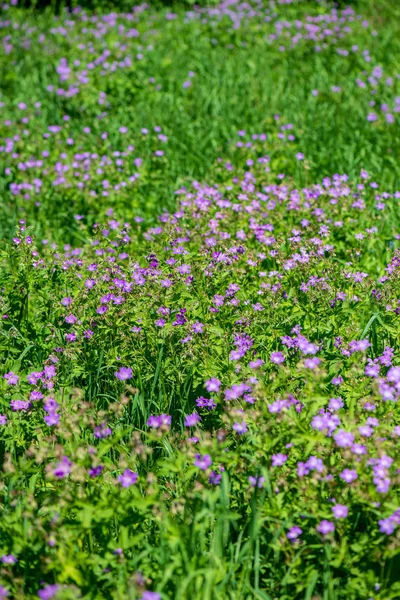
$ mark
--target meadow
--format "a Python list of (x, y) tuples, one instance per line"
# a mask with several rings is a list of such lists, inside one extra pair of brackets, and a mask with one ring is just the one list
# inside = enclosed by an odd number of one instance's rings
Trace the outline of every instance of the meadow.
[(81, 6), (1, 0), (0, 11), (0, 465), (0, 598), (56, 600), (390, 600), (400, 599), (400, 124), (400, 6), (393, 0), (340, 3), (305, 0), (240, 0), (131, 3), (96, 0)]

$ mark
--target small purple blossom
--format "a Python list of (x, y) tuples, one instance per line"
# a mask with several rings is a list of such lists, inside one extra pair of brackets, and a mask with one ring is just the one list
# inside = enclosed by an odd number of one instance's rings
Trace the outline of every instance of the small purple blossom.
[(186, 427), (191, 427), (195, 426), (200, 422), (201, 418), (197, 413), (193, 413), (186, 416), (185, 419), (184, 423)]
[(104, 467), (102, 466), (104, 465), (100, 465), (96, 467), (89, 468), (88, 473), (91, 478), (95, 478), (99, 476), (102, 472)]
[(50, 600), (55, 597), (60, 588), (61, 587), (57, 584), (51, 584), (46, 586), (38, 591), (38, 597), (42, 600)]
[(4, 379), (6, 379), (9, 386), (10, 385), (17, 385), (19, 381), (19, 376), (13, 372), (11, 371), (4, 375)]
[(232, 427), (233, 430), (240, 435), (242, 435), (248, 431), (248, 429), (247, 424), (243, 421), (239, 422), (235, 422)]
[(284, 355), (280, 352), (272, 352), (270, 356), (270, 361), (274, 363), (275, 364), (282, 364), (285, 360), (285, 359)]
[(303, 531), (300, 527), (296, 526), (294, 526), (290, 528), (287, 533), (286, 536), (289, 540), (294, 541), (303, 533)]
[(31, 402), (30, 401), (16, 400), (11, 400), (10, 404), (14, 412), (15, 411), (26, 411), (30, 408), (31, 404)]
[(304, 364), (305, 367), (309, 369), (316, 369), (321, 362), (321, 361), (318, 357), (315, 357), (311, 358), (305, 359)]
[(206, 390), (210, 393), (214, 392), (218, 393), (220, 389), (221, 383), (217, 378), (214, 377), (207, 381), (206, 380), (205, 386)]
[(67, 456), (63, 456), (61, 460), (56, 466), (53, 471), (54, 475), (59, 478), (63, 478), (69, 475), (71, 471), (72, 465), (72, 463)]
[(351, 483), (356, 480), (358, 476), (356, 471), (351, 469), (344, 469), (340, 474), (340, 478), (347, 483)]
[(345, 505), (340, 504), (336, 504), (332, 507), (332, 511), (333, 513), (335, 518), (338, 519), (346, 518), (348, 515), (348, 507)]
[(154, 429), (165, 428), (169, 428), (171, 424), (171, 416), (166, 414), (162, 414), (158, 415), (150, 415), (150, 416), (147, 421), (147, 425), (152, 428)]
[(354, 441), (354, 435), (350, 432), (348, 432), (342, 429), (341, 429), (333, 436), (336, 443), (339, 447), (350, 447), (353, 445)]
[(204, 328), (204, 324), (197, 321), (193, 324), (192, 325), (192, 330), (193, 332), (198, 334), (203, 333)]
[(111, 435), (112, 431), (110, 427), (104, 422), (99, 426), (94, 427), (94, 436), (99, 439), (104, 438)]
[(133, 372), (131, 368), (127, 367), (121, 367), (118, 371), (114, 373), (115, 377), (121, 381), (124, 381), (132, 378), (133, 374)]
[(77, 318), (72, 314), (71, 314), (66, 317), (65, 318), (65, 322), (68, 324), (75, 324), (77, 322)]
[(118, 476), (118, 480), (123, 488), (127, 488), (133, 485), (137, 482), (138, 476), (139, 475), (128, 468), (124, 470), (123, 474), (122, 474)]
[(264, 483), (264, 477), (259, 476), (255, 477), (253, 476), (249, 476), (248, 479), (249, 482), (251, 487), (255, 487), (262, 488)]
[(335, 531), (335, 526), (333, 522), (326, 520), (322, 520), (317, 526), (317, 531), (323, 535), (326, 535)]
[(289, 456), (281, 453), (277, 453), (279, 454), (272, 455), (271, 460), (273, 468), (274, 467), (281, 466), (287, 461), (288, 457)]
[(61, 417), (58, 413), (54, 412), (52, 412), (47, 415), (45, 415), (44, 420), (47, 425), (51, 427), (51, 426), (55, 426), (58, 425), (61, 418)]
[(150, 591), (144, 591), (140, 599), (141, 600), (161, 600), (161, 596), (159, 593)]
[(202, 470), (206, 470), (212, 465), (212, 461), (211, 456), (207, 454), (203, 455), (197, 453), (194, 462), (194, 466)]
[(201, 408), (205, 408), (209, 410), (215, 409), (216, 405), (215, 401), (211, 398), (207, 398), (200, 396), (200, 397), (196, 399), (196, 403), (197, 407)]
[(2, 555), (1, 560), (2, 563), (12, 565), (10, 564), (15, 564), (19, 561), (18, 560), (14, 555), (10, 554), (8, 555)]

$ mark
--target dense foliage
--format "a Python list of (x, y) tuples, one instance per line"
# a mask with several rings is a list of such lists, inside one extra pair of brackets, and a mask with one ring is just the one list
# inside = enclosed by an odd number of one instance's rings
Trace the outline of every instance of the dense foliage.
[(386, 25), (385, 10), (336, 8), (321, 2), (224, 2), (216, 6), (152, 8), (143, 4), (126, 13), (91, 13), (78, 9), (60, 16), (20, 8), (12, 0), (2, 14), (1, 184), (0, 311), (1, 384), (0, 423), (0, 598), (127, 599), (393, 600), (400, 597), (400, 410), (400, 303), (399, 140), (400, 86), (395, 53), (396, 24)]

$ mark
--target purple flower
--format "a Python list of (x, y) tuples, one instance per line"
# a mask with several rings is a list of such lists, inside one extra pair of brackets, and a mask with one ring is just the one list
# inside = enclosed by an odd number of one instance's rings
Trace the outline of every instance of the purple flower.
[(306, 461), (305, 465), (308, 470), (314, 470), (320, 473), (324, 470), (324, 466), (323, 461), (322, 459), (315, 456), (310, 456), (308, 460)]
[(43, 370), (42, 372), (33, 372), (27, 375), (27, 379), (28, 383), (32, 385), (36, 385), (44, 375), (44, 374)]
[(241, 435), (247, 432), (248, 428), (247, 429), (247, 424), (243, 421), (241, 422), (236, 422), (233, 424), (232, 429)]
[(120, 381), (124, 381), (133, 377), (133, 372), (131, 368), (125, 367), (121, 367), (118, 371), (114, 373), (115, 377), (119, 379)]
[(150, 415), (150, 416), (147, 421), (147, 425), (153, 429), (157, 429), (162, 427), (167, 428), (169, 428), (171, 424), (171, 416), (166, 414), (162, 414), (160, 415)]
[(327, 430), (330, 433), (336, 429), (340, 423), (340, 418), (336, 415), (331, 415), (328, 413), (323, 414), (319, 414), (314, 417), (311, 422), (311, 426), (315, 429), (319, 431)]
[(376, 486), (376, 491), (379, 493), (385, 494), (389, 491), (391, 483), (390, 478), (386, 477), (382, 479), (378, 477), (374, 477), (374, 482)]
[(344, 402), (343, 402), (342, 398), (331, 398), (328, 406), (329, 410), (334, 411), (338, 410), (344, 406)]
[(290, 528), (287, 533), (286, 536), (289, 540), (296, 540), (303, 532), (301, 528), (297, 526), (294, 526)]
[(314, 369), (317, 368), (321, 361), (318, 357), (312, 357), (314, 358), (305, 359), (304, 364), (305, 367), (310, 369)]
[(349, 349), (351, 353), (356, 352), (364, 352), (367, 348), (371, 346), (371, 345), (368, 339), (363, 339), (365, 340), (354, 340), (349, 343)]
[(323, 520), (318, 524), (317, 529), (317, 530), (320, 534), (326, 535), (335, 531), (335, 526), (333, 522), (327, 520)]
[(202, 455), (197, 453), (194, 462), (194, 466), (195, 466), (204, 471), (212, 465), (212, 460), (209, 454)]
[(332, 511), (336, 519), (346, 518), (348, 515), (348, 507), (345, 505), (340, 504), (336, 504), (332, 507)]
[(218, 393), (220, 389), (221, 383), (217, 378), (214, 377), (207, 381), (206, 380), (205, 386), (206, 390), (210, 393), (214, 392)]
[(359, 433), (364, 437), (370, 437), (373, 435), (374, 431), (372, 427), (368, 425), (364, 425), (366, 426), (359, 426)]
[(365, 445), (359, 444), (354, 444), (351, 449), (353, 453), (359, 456), (366, 454), (367, 454), (367, 449)]
[(50, 413), (56, 411), (59, 407), (59, 405), (54, 398), (48, 397), (45, 403), (44, 402), (44, 407), (45, 411)]
[(249, 482), (251, 487), (255, 487), (262, 488), (263, 486), (264, 481), (264, 477), (259, 476), (255, 477), (253, 476), (249, 476), (248, 479)]
[(232, 350), (229, 355), (229, 359), (232, 361), (236, 361), (242, 359), (245, 354), (245, 350), (241, 349), (237, 350)]
[(354, 481), (358, 478), (357, 472), (354, 470), (348, 469), (344, 469), (340, 474), (340, 478), (344, 481), (348, 483), (350, 483)]
[(105, 422), (103, 422), (100, 426), (96, 426), (94, 429), (94, 436), (99, 439), (104, 438), (111, 435), (112, 431), (110, 427), (109, 428)]
[(340, 447), (350, 447), (353, 445), (354, 441), (354, 436), (351, 432), (347, 432), (342, 429), (341, 429), (333, 436), (337, 445)]
[(287, 461), (288, 457), (289, 456), (281, 453), (277, 453), (279, 454), (272, 455), (271, 459), (272, 461), (272, 466), (274, 467), (281, 466)]
[(26, 411), (30, 408), (31, 404), (31, 402), (29, 401), (17, 400), (13, 400), (9, 403), (14, 411)]
[(159, 593), (150, 591), (144, 591), (140, 600), (161, 600), (161, 596)]
[(10, 554), (11, 555), (2, 555), (1, 560), (2, 563), (5, 564), (15, 564), (19, 561), (18, 560), (14, 555)]
[(1, 585), (0, 586), (0, 598), (5, 598), (9, 596), (9, 591)]
[(396, 437), (400, 437), (400, 426), (395, 426), (393, 430), (393, 436)]
[(4, 379), (6, 379), (8, 383), (8, 385), (17, 385), (19, 380), (19, 376), (14, 373), (15, 372), (10, 371), (4, 375)]
[(379, 529), (381, 533), (386, 533), (384, 534), (390, 535), (394, 532), (395, 528), (395, 523), (391, 520), (390, 516), (389, 518), (380, 520), (378, 521), (379, 525)]
[(56, 376), (56, 369), (54, 365), (48, 365), (44, 367), (44, 376), (46, 379), (50, 379)]
[(61, 460), (56, 466), (53, 471), (54, 475), (59, 478), (63, 478), (69, 475), (71, 471), (72, 463), (67, 456), (63, 456)]
[(102, 466), (104, 465), (100, 465), (96, 467), (89, 468), (88, 473), (91, 478), (94, 478), (99, 476), (102, 472), (104, 467)]
[(264, 363), (265, 362), (261, 359), (256, 359), (254, 360), (249, 362), (249, 366), (250, 368), (255, 369), (261, 367)]
[(306, 464), (306, 463), (300, 461), (300, 462), (297, 463), (297, 473), (298, 477), (303, 477), (304, 475), (308, 475), (310, 470)]
[(222, 479), (222, 474), (212, 471), (210, 474), (209, 479), (209, 483), (213, 485), (219, 485)]
[(216, 407), (216, 405), (215, 401), (211, 398), (207, 398), (200, 396), (200, 397), (196, 399), (196, 405), (200, 408), (206, 408), (209, 410), (211, 410)]
[(196, 425), (200, 422), (201, 418), (197, 413), (193, 413), (186, 416), (185, 419), (184, 423), (186, 427), (192, 427)]
[(387, 380), (391, 382), (392, 383), (399, 383), (400, 381), (400, 367), (398, 366), (396, 367), (391, 367), (387, 373)]
[(246, 392), (251, 391), (251, 389), (248, 385), (244, 383), (239, 383), (241, 384), (233, 384), (232, 387), (225, 390), (225, 399), (228, 400), (234, 400), (239, 398), (243, 396)]
[(284, 355), (280, 352), (272, 352), (270, 356), (270, 361), (274, 363), (275, 364), (282, 364), (285, 360), (285, 359)]
[(57, 593), (60, 588), (60, 586), (56, 584), (51, 584), (46, 586), (38, 591), (38, 595), (41, 600), (51, 600)]
[(6, 425), (7, 421), (7, 417), (5, 415), (1, 415), (0, 413), (0, 425)]
[(204, 328), (204, 324), (201, 323), (197, 321), (192, 326), (192, 331), (195, 333), (199, 333), (197, 334), (203, 333)]
[(187, 321), (186, 317), (184, 315), (186, 311), (186, 309), (180, 309), (178, 313), (176, 315), (175, 321), (171, 324), (174, 326), (180, 326), (184, 325)]
[(127, 488), (135, 484), (136, 483), (138, 478), (138, 474), (129, 469), (125, 469), (123, 473), (124, 474), (119, 475), (118, 480), (121, 484), (123, 488)]
[(377, 378), (379, 375), (380, 370), (380, 366), (379, 364), (375, 364), (371, 362), (371, 363), (366, 366), (364, 371), (366, 375), (373, 378)]
[(58, 425), (61, 418), (61, 417), (58, 413), (54, 412), (52, 412), (47, 415), (44, 418), (45, 423), (49, 426), (53, 426)]
[(77, 318), (72, 314), (71, 314), (66, 317), (65, 318), (65, 322), (68, 324), (75, 324), (77, 322)]

